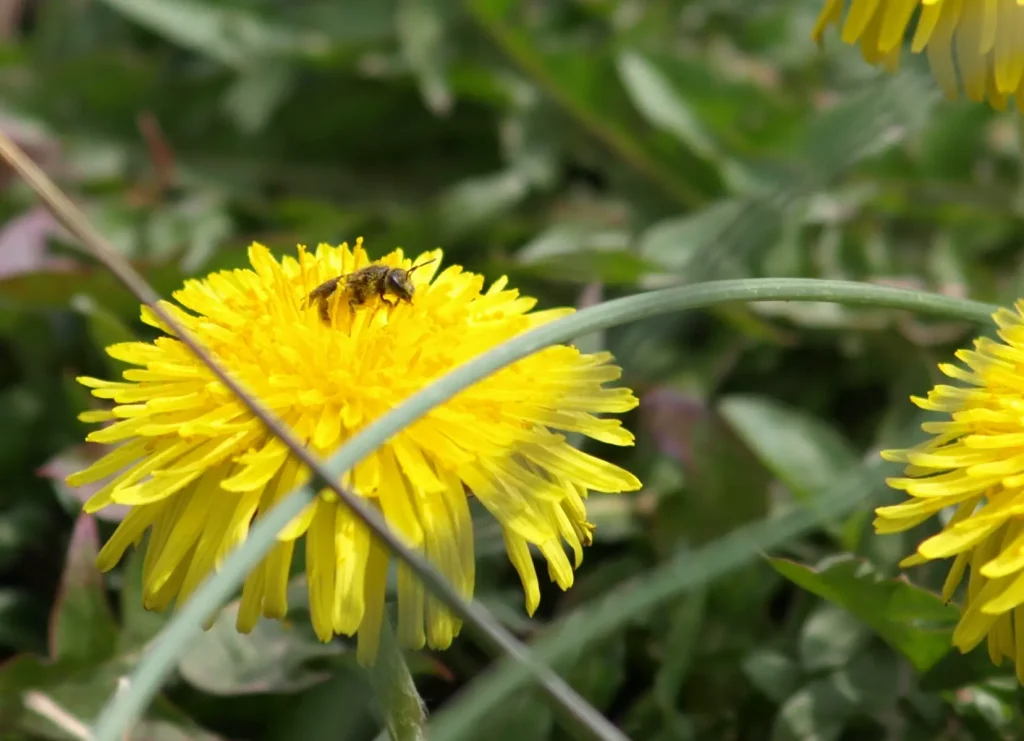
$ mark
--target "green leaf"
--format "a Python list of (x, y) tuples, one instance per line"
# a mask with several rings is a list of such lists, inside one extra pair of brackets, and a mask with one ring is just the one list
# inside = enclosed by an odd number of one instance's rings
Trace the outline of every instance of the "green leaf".
[[(884, 78), (864, 90), (850, 102), (846, 102), (812, 120), (800, 141), (802, 168), (754, 188), (754, 193), (766, 193), (733, 200), (719, 200), (695, 212), (656, 223), (641, 238), (640, 251), (643, 256), (693, 280), (721, 277), (724, 269), (731, 275), (744, 268), (745, 261), (762, 254), (777, 243), (782, 234), (785, 210), (794, 202), (823, 188), (856, 163), (923, 126), (935, 97), (934, 91), (927, 83), (909, 74), (914, 81)], [(736, 170), (737, 174), (748, 180), (752, 173)]]
[(851, 702), (836, 686), (836, 682), (830, 678), (816, 681), (803, 688), (788, 699), (777, 716), (771, 735), (771, 741), (836, 741), (844, 729), (848, 721), (855, 713), (855, 707)]
[(327, 39), (323, 34), (291, 28), (265, 20), (255, 13), (243, 10), (241, 6), (229, 7), (225, 4), (187, 0), (165, 3), (158, 0), (102, 0), (106, 5), (157, 34), (175, 43), (216, 60), (229, 67), (243, 69), (268, 56), (294, 56), (326, 51)]
[(95, 520), (89, 515), (81, 514), (76, 522), (68, 548), (64, 569), (51, 623), (50, 652), (55, 659), (86, 664), (97, 664), (112, 658), (115, 652), (118, 635), (117, 627), (108, 603), (103, 577), (94, 564), (99, 548), (99, 537)]
[(452, 94), (445, 74), (445, 43), (451, 41), (446, 36), (446, 20), (441, 12), (436, 0), (400, 0), (395, 14), (396, 34), (407, 62), (418, 79), (421, 93), (429, 109), (436, 114), (447, 114), (452, 106)]
[(528, 194), (530, 185), (523, 173), (512, 168), (494, 173), (466, 179), (449, 188), (438, 197), (435, 205), (443, 234), (453, 239), (510, 210), (521, 202)]
[(897, 76), (882, 76), (855, 94), (847, 96), (841, 103), (811, 121), (801, 141), (800, 150), (814, 180), (823, 185), (857, 162), (895, 144), (909, 134), (924, 127), (934, 106), (940, 99), (938, 92), (926, 75), (914, 69), (907, 69)]
[(742, 665), (743, 673), (751, 683), (767, 697), (773, 701), (780, 702), (793, 693), (800, 678), (800, 669), (794, 661), (779, 651), (768, 648), (761, 648), (754, 651), (745, 658)]
[(339, 643), (322, 644), (296, 627), (280, 621), (261, 619), (249, 635), (238, 634), (236, 623), (240, 603), (236, 601), (222, 611), (211, 628), (190, 644), (177, 663), (182, 676), (193, 685), (211, 694), (230, 695), (295, 692), (324, 681), (328, 676), (322, 669), (312, 668), (309, 662), (314, 659), (338, 656), (343, 650)]
[[(536, 691), (531, 690), (520, 694), (492, 711), (479, 727), (479, 738), (493, 739), (493, 741), (521, 741), (525, 739), (547, 741), (552, 735), (554, 727), (554, 712), (542, 700)], [(444, 738), (432, 735), (428, 738)]]
[[(657, 186), (677, 202), (691, 207), (704, 200), (704, 193), (693, 184), (698, 181), (708, 191), (718, 190), (717, 174), (683, 148), (673, 148), (671, 153), (657, 143), (656, 137), (644, 135), (642, 120), (636, 116), (625, 92), (618, 83), (618, 76), (609, 50), (588, 53), (580, 51), (551, 51), (538, 46), (513, 17), (519, 5), (501, 0), (471, 0), (466, 4), (473, 16), (517, 67), (533, 81), (537, 87), (586, 131), (635, 172)], [(673, 161), (675, 166), (667, 167), (666, 161)]]
[(229, 113), (240, 130), (244, 133), (252, 135), (263, 130), (279, 106), (285, 101), (295, 81), (292, 69), (279, 61), (270, 61), (241, 72), (233, 86), (227, 91), (223, 103), (224, 109)]
[(728, 225), (734, 222), (741, 213), (742, 203), (734, 200), (721, 200), (707, 207), (693, 211), (683, 216), (661, 221), (648, 228), (639, 238), (638, 251), (644, 258), (655, 262), (664, 268), (679, 272), (684, 271), (695, 257), (709, 244), (717, 239)]
[(799, 654), (802, 667), (805, 672), (812, 673), (827, 669), (836, 669), (845, 666), (865, 645), (869, 635), (865, 625), (849, 612), (833, 604), (825, 603), (817, 606), (804, 623), (801, 629), (799, 639)]
[(615, 636), (602, 644), (582, 653), (575, 661), (561, 672), (569, 683), (579, 692), (581, 696), (599, 710), (607, 709), (626, 679), (627, 646), (623, 637)]
[[(137, 339), (117, 315), (100, 305), (93, 297), (86, 294), (76, 294), (71, 299), (71, 306), (84, 317), (87, 323), (89, 336), (96, 347), (101, 350), (114, 344), (133, 341)], [(116, 377), (120, 375), (120, 371), (134, 366), (104, 355), (106, 362), (112, 374)]]
[(761, 254), (775, 244), (782, 230), (782, 211), (772, 204), (758, 200), (719, 200), (711, 205), (691, 212), (686, 215), (657, 222), (641, 235), (638, 248), (641, 256), (670, 272), (683, 275), (687, 279), (693, 281), (746, 271), (744, 262), (751, 256)]
[(830, 741), (838, 739), (850, 721), (858, 717), (874, 717), (891, 713), (899, 698), (897, 683), (898, 672), (893, 655), (873, 650), (860, 654), (850, 665), (822, 678), (813, 680), (788, 698), (777, 715), (771, 737), (772, 741)]
[(363, 671), (343, 664), (334, 667), (330, 678), (300, 694), (275, 714), (274, 722), (264, 738), (269, 741), (353, 741), (373, 738), (379, 727), (379, 722), (372, 712), (374, 700)]
[(548, 280), (555, 278), (562, 281), (577, 283), (588, 283), (597, 282), (609, 285), (636, 285), (642, 277), (651, 272), (654, 266), (629, 250), (602, 250), (582, 249), (576, 252), (549, 255), (532, 258), (514, 269), (521, 275), (529, 275)]
[(630, 247), (629, 232), (596, 224), (571, 222), (557, 224), (539, 234), (517, 251), (514, 262), (496, 261), (495, 268), (519, 275), (533, 276), (543, 280), (558, 280), (582, 283), (622, 284), (627, 285), (636, 284), (643, 276), (656, 270), (657, 265), (640, 257)]
[(871, 628), (892, 647), (904, 655), (921, 671), (928, 670), (950, 650), (952, 629), (959, 617), (959, 610), (954, 606), (943, 603), (941, 597), (911, 584), (903, 578), (886, 579), (877, 574), (868, 563), (849, 556), (841, 556), (824, 563), (815, 569), (784, 559), (770, 558), (771, 565), (785, 577), (799, 586), (847, 610)]
[(808, 414), (765, 397), (742, 395), (725, 396), (719, 403), (718, 409), (731, 426), (767, 467), (799, 498), (804, 500), (825, 494), (844, 475), (859, 464), (860, 458), (846, 439), (834, 428), (823, 421)]
[(618, 71), (634, 104), (653, 125), (670, 133), (703, 157), (713, 159), (720, 154), (711, 132), (707, 131), (695, 113), (681, 96), (681, 91), (676, 90), (665, 75), (659, 70), (653, 61), (634, 51), (620, 53), (617, 60)]
[(669, 629), (663, 640), (662, 653), (662, 660), (654, 681), (654, 693), (658, 702), (666, 713), (674, 711), (679, 694), (688, 675), (699, 648), (703, 625), (706, 618), (707, 606), (705, 593), (699, 591), (683, 599), (670, 612)]
[(644, 427), (655, 437), (660, 449), (678, 458), (685, 473), (685, 490), (660, 498), (652, 539), (666, 550), (676, 550), (681, 542), (700, 543), (710, 540), (740, 524), (751, 521), (767, 513), (769, 475), (714, 410), (706, 406), (702, 400), (670, 387), (657, 387), (646, 392), (642, 399)]
[[(997, 739), (1013, 736), (1015, 712), (1015, 705), (1014, 698), (1004, 698), (984, 687), (974, 687), (967, 691), (957, 694), (954, 704), (957, 713), (961, 718), (968, 719), (976, 717), (989, 726), (992, 732), (991, 737)], [(990, 735), (986, 733), (974, 735), (983, 738)]]
[[(723, 398), (719, 404), (718, 410), (740, 437), (766, 467), (802, 502), (824, 495), (849, 471), (854, 469), (859, 462), (859, 457), (845, 438), (836, 430), (824, 422), (801, 411), (764, 397), (737, 395)], [(833, 536), (841, 539), (846, 531), (840, 522), (830, 522), (825, 526)], [(855, 517), (858, 523), (863, 518)]]

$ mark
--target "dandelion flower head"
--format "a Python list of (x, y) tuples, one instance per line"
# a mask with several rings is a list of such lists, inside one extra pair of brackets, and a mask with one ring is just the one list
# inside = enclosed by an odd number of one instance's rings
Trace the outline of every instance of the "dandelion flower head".
[[(164, 306), (220, 363), (318, 455), (325, 456), (366, 425), (447, 372), (509, 338), (571, 312), (572, 308), (532, 312), (536, 301), (508, 288), (504, 276), (485, 289), (483, 278), (454, 265), (440, 271), (440, 249), (407, 260), (399, 249), (381, 258), (381, 265), (410, 269), (415, 291), (410, 301), (377, 296), (354, 306), (344, 286), (328, 299), (326, 319), (304, 300), (317, 285), (371, 264), (359, 240), (353, 248), (323, 246), (278, 260), (258, 243), (248, 249), (252, 268), (218, 272), (186, 283)], [(467, 599), (474, 588), (474, 544), (468, 497), (473, 496), (499, 521), (508, 555), (521, 579), (531, 615), (541, 599), (530, 545), (545, 556), (549, 577), (563, 589), (570, 587), (593, 527), (585, 517), (588, 491), (623, 492), (640, 487), (633, 474), (569, 445), (564, 433), (579, 433), (613, 445), (632, 445), (633, 437), (618, 421), (594, 415), (629, 411), (638, 403), (629, 389), (605, 386), (621, 376), (609, 353), (585, 354), (562, 344), (520, 360), (463, 391), (401, 432), (344, 476), (342, 483), (378, 510), (405, 542), (425, 555)], [(146, 306), (141, 319), (169, 336), (109, 346), (108, 355), (131, 365), (120, 381), (80, 378), (96, 397), (113, 401), (113, 408), (84, 412), (83, 421), (111, 423), (89, 434), (88, 441), (116, 446), (92, 466), (68, 478), (72, 485), (110, 479), (84, 506), (89, 513), (117, 503), (131, 510), (98, 555), (101, 569), (110, 569), (148, 533), (143, 576), (144, 606), (158, 611), (183, 601), (246, 535), (252, 522), (308, 477), (308, 472)], [(295, 547), (304, 542), (311, 623), (321, 641), (338, 634), (357, 635), (360, 661), (374, 660), (383, 612), (389, 557), (326, 488), (279, 536), (275, 546), (247, 578), (242, 592), (237, 629), (249, 632), (260, 617), (283, 618), (288, 610), (286, 591)], [(400, 563), (397, 570), (398, 635), (406, 647), (447, 648), (461, 623)]]
[(826, 28), (831, 25), (841, 26), (841, 38), (846, 44), (858, 43), (864, 59), (873, 64), (881, 64), (893, 72), (898, 66), (906, 29), (914, 25), (911, 48), (914, 53), (926, 52), (934, 75), (947, 97), (957, 98), (961, 84), (968, 98), (975, 101), (987, 101), (997, 109), (1005, 109), (1009, 98), (1016, 97), (1018, 106), (1024, 109), (1024, 0), (850, 0), (848, 10), (846, 0), (827, 0), (814, 29), (814, 38), (820, 41)]
[(916, 448), (883, 452), (886, 459), (907, 464), (904, 477), (889, 479), (889, 485), (910, 495), (907, 502), (877, 509), (876, 529), (880, 534), (906, 531), (949, 507), (952, 515), (939, 533), (926, 539), (901, 565), (912, 566), (934, 559), (953, 559), (943, 590), (943, 598), (950, 601), (967, 572), (968, 581), (962, 615), (952, 637), (954, 645), (966, 654), (987, 638), (988, 651), (996, 665), (1006, 656), (1015, 662), (1018, 677), (1024, 683), (1024, 314), (1024, 302), (1017, 302), (1016, 311), (1001, 308), (993, 317), (998, 327), (998, 338), (975, 339), (973, 350), (960, 350), (956, 356), (963, 365), (940, 364), (941, 373), (965, 385), (936, 385), (925, 398), (912, 399), (919, 408), (944, 414), (942, 420), (923, 423), (923, 430), (934, 436)]

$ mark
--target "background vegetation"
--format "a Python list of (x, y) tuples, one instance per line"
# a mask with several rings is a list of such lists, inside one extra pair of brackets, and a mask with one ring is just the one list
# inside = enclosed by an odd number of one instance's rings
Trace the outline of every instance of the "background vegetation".
[[(242, 264), (253, 239), (277, 250), (366, 236), (371, 253), (444, 247), (447, 259), (494, 277), (504, 273), (545, 305), (581, 305), (670, 283), (743, 276), (840, 278), (901, 285), (1006, 304), (1021, 294), (1022, 154), (1014, 115), (938, 99), (934, 84), (909, 58), (900, 76), (883, 78), (834, 38), (821, 51), (809, 40), (818, 0), (174, 0), (14, 0), (0, 6), (0, 124), (85, 206), (96, 223), (165, 296), (187, 276)], [(607, 451), (646, 482), (640, 494), (593, 499), (596, 540), (569, 594), (547, 587), (537, 616), (525, 618), (520, 588), (492, 523), (478, 518), (478, 597), (526, 641), (554, 622), (586, 634), (607, 604), (632, 611), (627, 626), (586, 645), (556, 666), (599, 709), (636, 740), (1000, 739), (1020, 737), (1019, 690), (1010, 667), (992, 668), (982, 650), (964, 658), (948, 650), (957, 611), (934, 594), (945, 569), (923, 567), (901, 581), (896, 564), (934, 524), (903, 536), (874, 536), (869, 507), (887, 501), (876, 451), (912, 439), (919, 418), (907, 399), (936, 381), (936, 365), (978, 330), (970, 325), (822, 304), (761, 304), (660, 318), (579, 340), (615, 352), (643, 405), (627, 421), (639, 438), (635, 450)], [(135, 300), (67, 238), (11, 172), (0, 169), (0, 656), (0, 739), (74, 739), (74, 720), (89, 723), (166, 619), (139, 606), (138, 559), (101, 578), (90, 563), (118, 513), (78, 519), (85, 492), (67, 489), (61, 478), (94, 455), (75, 416), (88, 402), (73, 376), (119, 372), (100, 348), (130, 335), (148, 337)], [(263, 623), (248, 639), (234, 635), (232, 609), (188, 652), (137, 739), (357, 740), (375, 738), (380, 720), (347, 642), (320, 645), (308, 629), (301, 576), (296, 576), (293, 623)], [(457, 694), (490, 663), (468, 638), (446, 652), (408, 657), (429, 709), (462, 712)], [(532, 692), (490, 709), (478, 736), (495, 741), (577, 737)], [(843, 502), (846, 513), (808, 531), (785, 513)], [(675, 581), (672, 601), (647, 610), (654, 574)], [(774, 546), (771, 559), (755, 555), (754, 539)], [(71, 716), (55, 724), (53, 701)]]

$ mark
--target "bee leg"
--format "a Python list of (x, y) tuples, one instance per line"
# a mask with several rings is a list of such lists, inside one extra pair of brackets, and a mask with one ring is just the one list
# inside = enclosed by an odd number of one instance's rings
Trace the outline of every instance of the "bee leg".
[(361, 305), (355, 297), (350, 297), (347, 302), (347, 306), (349, 307), (350, 317), (350, 321), (354, 324), (357, 317), (358, 308)]
[(331, 324), (331, 320), (329, 312), (328, 298), (322, 298), (318, 304), (318, 311), (320, 318), (325, 324), (329, 325)]

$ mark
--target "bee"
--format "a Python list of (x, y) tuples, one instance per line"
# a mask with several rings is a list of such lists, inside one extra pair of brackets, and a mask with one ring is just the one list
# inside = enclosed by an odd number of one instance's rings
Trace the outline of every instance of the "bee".
[(342, 282), (348, 293), (348, 303), (352, 310), (364, 305), (375, 295), (383, 300), (389, 294), (401, 301), (412, 301), (415, 289), (411, 276), (415, 270), (435, 262), (435, 258), (405, 269), (390, 267), (380, 263), (373, 263), (354, 272), (338, 276), (322, 283), (311, 291), (304, 304), (306, 308), (317, 305), (320, 318), (326, 323), (330, 323), (328, 308), (328, 301)]

